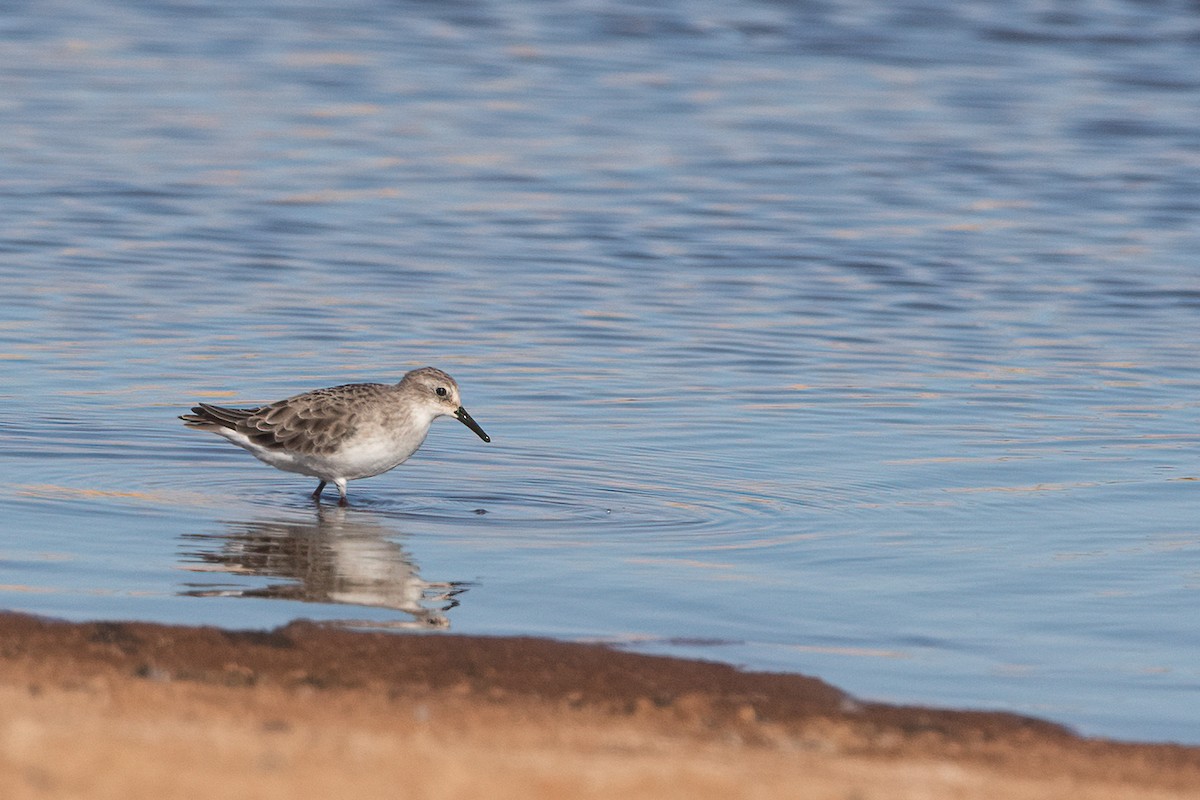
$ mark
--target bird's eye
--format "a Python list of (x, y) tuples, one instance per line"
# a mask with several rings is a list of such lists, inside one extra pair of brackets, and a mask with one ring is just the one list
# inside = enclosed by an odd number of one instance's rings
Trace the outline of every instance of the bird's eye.
[(440, 386), (436, 388), (435, 393), (440, 397), (444, 397), (447, 395), (447, 391), (445, 387), (440, 387)]

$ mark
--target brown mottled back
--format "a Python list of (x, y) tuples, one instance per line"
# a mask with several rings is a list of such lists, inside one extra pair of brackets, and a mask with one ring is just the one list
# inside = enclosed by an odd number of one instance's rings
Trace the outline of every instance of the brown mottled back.
[(390, 387), (380, 384), (358, 383), (319, 389), (256, 408), (230, 408), (201, 403), (182, 419), (191, 427), (206, 429), (222, 427), (238, 431), (262, 447), (313, 455), (331, 454), (355, 433), (359, 419), (349, 407), (365, 398), (386, 394)]

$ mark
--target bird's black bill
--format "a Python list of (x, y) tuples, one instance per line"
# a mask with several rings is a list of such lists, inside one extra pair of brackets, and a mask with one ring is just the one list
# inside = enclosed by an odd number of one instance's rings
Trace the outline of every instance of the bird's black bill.
[(490, 438), (468, 413), (464, 408), (460, 406), (455, 413), (456, 418), (478, 435), (484, 442), (491, 442)]

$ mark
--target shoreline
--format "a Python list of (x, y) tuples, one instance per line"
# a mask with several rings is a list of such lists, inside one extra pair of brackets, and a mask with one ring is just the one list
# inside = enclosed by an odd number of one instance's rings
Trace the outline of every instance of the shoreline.
[(543, 639), (355, 632), (300, 621), (265, 632), (131, 622), (73, 623), (15, 613), (0, 613), (0, 782), (7, 797), (187, 797), (200, 787), (264, 797), (395, 796), (402, 785), (419, 797), (772, 797), (803, 784), (806, 796), (819, 797), (1185, 797), (1200, 794), (1200, 747), (1086, 738), (1052, 722), (1008, 713), (888, 705), (858, 700), (822, 680), (795, 674), (744, 672), (731, 666)]

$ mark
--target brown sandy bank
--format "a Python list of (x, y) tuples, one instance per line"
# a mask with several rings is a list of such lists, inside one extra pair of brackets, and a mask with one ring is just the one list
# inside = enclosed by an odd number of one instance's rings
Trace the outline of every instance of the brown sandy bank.
[(73, 624), (0, 613), (0, 798), (364, 798), (663, 798), (795, 797), (852, 800), (923, 798), (1200, 798), (1200, 748), (1084, 740), (1053, 724), (1013, 715), (909, 708), (857, 702), (830, 685), (804, 676), (740, 672), (722, 665), (629, 654), (601, 647), (528, 639), (353, 633), (298, 622), (272, 632), (240, 632), (134, 623)]

